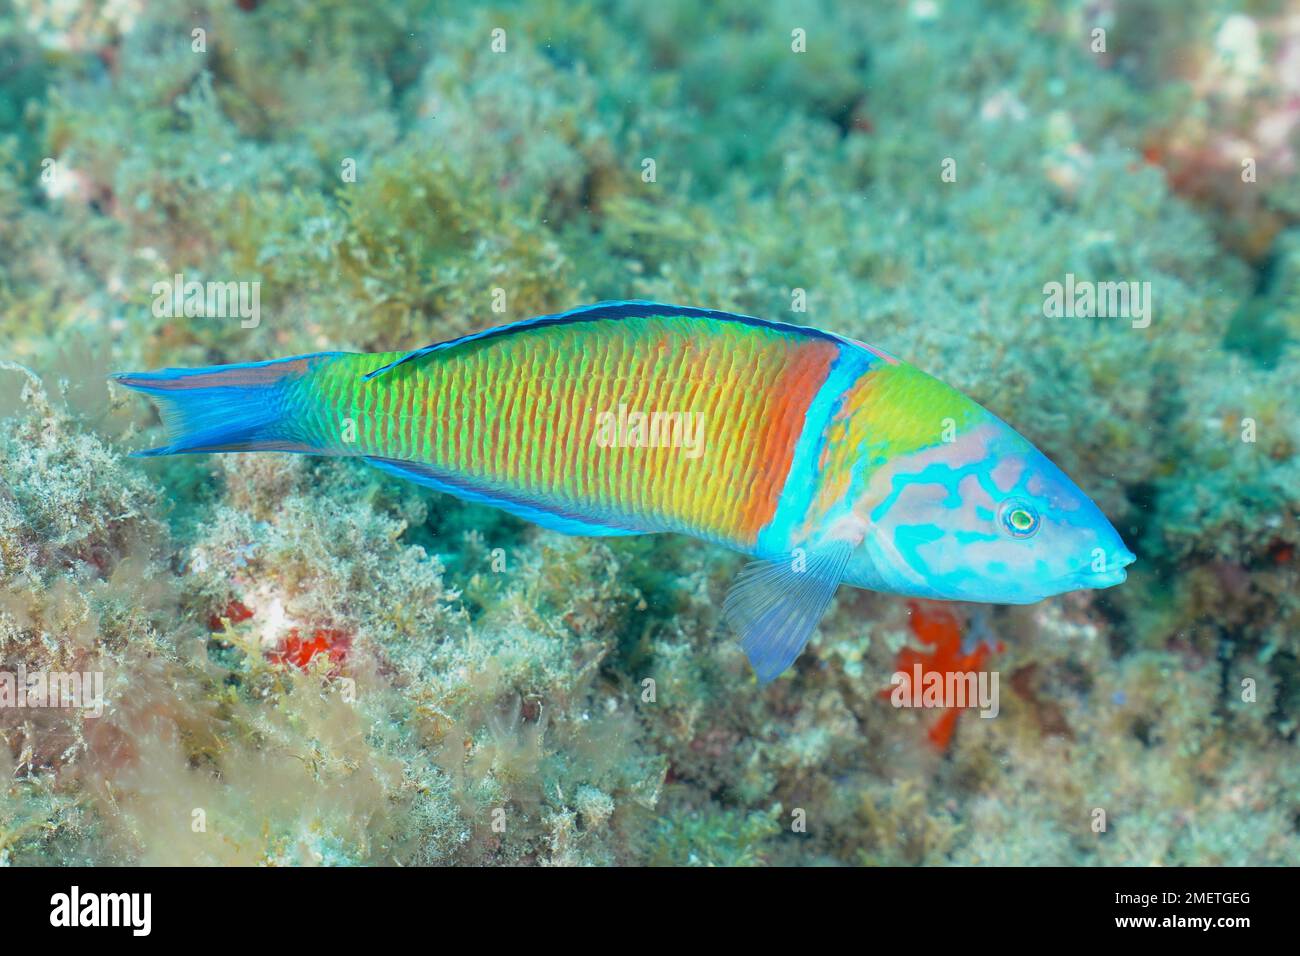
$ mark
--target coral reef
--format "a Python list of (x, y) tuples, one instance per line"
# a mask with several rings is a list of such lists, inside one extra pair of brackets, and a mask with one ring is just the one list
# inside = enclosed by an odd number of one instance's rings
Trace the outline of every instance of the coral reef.
[[(1221, 0), (1006, 5), (918, 0), (896, 5), (505, 2), (486, 9), (419, 1), (190, 4), (16, 1), (0, 30), (0, 672), (102, 674), (104, 710), (0, 706), (0, 862), (218, 864), (1275, 864), (1300, 860), (1300, 215), (1297, 162), (1300, 21), (1282, 5)], [(129, 460), (159, 426), (145, 404), (105, 383), (110, 370), (236, 362), (324, 349), (398, 349), (597, 299), (638, 297), (727, 308), (839, 331), (895, 352), (973, 396), (1031, 438), (1099, 502), (1140, 557), (1127, 585), (1021, 608), (957, 609), (964, 636), (1001, 644), (985, 661), (1002, 675), (999, 716), (951, 718), (934, 741), (934, 714), (893, 708), (879, 693), (899, 663), (926, 657), (906, 600), (845, 589), (793, 672), (760, 689), (716, 612), (740, 558), (679, 539), (572, 540), (386, 477), (353, 462), (272, 455)], [(1044, 288), (1066, 278), (1149, 283), (1148, 316), (1048, 317)], [(166, 314), (157, 287), (183, 280), (259, 283), (259, 320)], [(954, 632), (940, 639), (945, 661), (971, 653)]]

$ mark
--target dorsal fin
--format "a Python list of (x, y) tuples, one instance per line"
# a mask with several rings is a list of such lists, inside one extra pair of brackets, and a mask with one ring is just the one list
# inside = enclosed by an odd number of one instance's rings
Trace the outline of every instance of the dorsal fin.
[(397, 360), (366, 374), (362, 379), (368, 381), (399, 366), (430, 354), (464, 344), (503, 336), (527, 329), (610, 319), (653, 317), (702, 318), (743, 324), (804, 335), (858, 347), (864, 347), (876, 354), (881, 355), (878, 351), (842, 336), (812, 328), (720, 311), (639, 300), (601, 302), (559, 313), (530, 318), (433, 344), (406, 354)]

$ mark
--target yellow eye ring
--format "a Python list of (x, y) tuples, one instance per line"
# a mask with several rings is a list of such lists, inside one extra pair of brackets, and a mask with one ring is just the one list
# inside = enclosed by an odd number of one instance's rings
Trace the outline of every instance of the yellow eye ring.
[(1003, 503), (1001, 510), (1001, 520), (1005, 529), (1014, 537), (1029, 537), (1036, 532), (1040, 524), (1040, 519), (1038, 513), (1032, 506), (1025, 502), (1017, 500), (1012, 500)]

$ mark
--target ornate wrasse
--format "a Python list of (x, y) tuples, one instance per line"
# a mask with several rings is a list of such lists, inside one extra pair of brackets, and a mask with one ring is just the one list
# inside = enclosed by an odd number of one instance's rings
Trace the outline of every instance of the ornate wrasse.
[(678, 532), (740, 551), (756, 559), (742, 570), (722, 607), (762, 681), (772, 680), (797, 658), (841, 583), (911, 596), (996, 603), (1029, 603), (1060, 592), (1119, 584), (1134, 557), (1093, 502), (1027, 440), (961, 392), (878, 349), (831, 333), (717, 311), (642, 302), (616, 302), (518, 322), (405, 353), (320, 353), (258, 363), (114, 375), (117, 382), (146, 393), (159, 404), (171, 443), (138, 455), (241, 451), (279, 451), (360, 457), (378, 468), (464, 499), (490, 504), (552, 529), (580, 536)]

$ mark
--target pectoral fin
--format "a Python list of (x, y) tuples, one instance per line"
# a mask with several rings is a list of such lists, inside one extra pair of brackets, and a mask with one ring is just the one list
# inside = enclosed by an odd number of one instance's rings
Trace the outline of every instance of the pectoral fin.
[(853, 544), (846, 541), (833, 541), (801, 554), (797, 552), (782, 559), (751, 562), (742, 569), (724, 601), (723, 618), (741, 638), (743, 647), (761, 683), (767, 684), (790, 666), (802, 651), (825, 612), (840, 582), (853, 550)]

